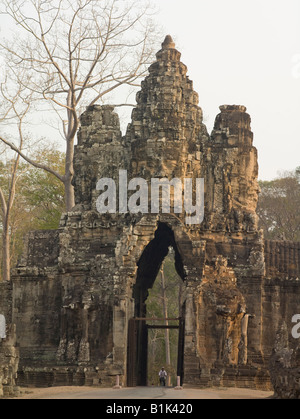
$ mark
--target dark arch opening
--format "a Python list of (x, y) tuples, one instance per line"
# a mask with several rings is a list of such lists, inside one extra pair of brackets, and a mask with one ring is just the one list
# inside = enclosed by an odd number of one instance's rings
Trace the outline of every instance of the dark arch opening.
[[(169, 252), (171, 246), (174, 250), (176, 272), (184, 282), (186, 277), (183, 264), (182, 259), (177, 246), (173, 230), (165, 223), (159, 222), (154, 238), (145, 248), (137, 264), (138, 266), (136, 283), (133, 289), (133, 296), (135, 303), (135, 317), (129, 322), (128, 341), (128, 360), (127, 364), (128, 386), (143, 386), (147, 385), (147, 370), (148, 344), (148, 331), (146, 319), (147, 313), (146, 301), (149, 295), (149, 291), (153, 286), (163, 262)], [(178, 326), (179, 330), (178, 349), (178, 374), (183, 380), (183, 357), (184, 335), (184, 322), (182, 317)], [(184, 307), (181, 307), (179, 312), (184, 313)]]
[(175, 267), (178, 274), (184, 282), (186, 276), (182, 261), (175, 239), (174, 233), (170, 227), (167, 224), (159, 222), (158, 224), (158, 228), (155, 233), (155, 237), (146, 247), (141, 257), (138, 262), (138, 268), (136, 284), (134, 285), (133, 296), (135, 300), (135, 317), (146, 317), (146, 309), (145, 302), (148, 296), (148, 290), (152, 288), (161, 266), (169, 251), (169, 247), (173, 247), (175, 254)]

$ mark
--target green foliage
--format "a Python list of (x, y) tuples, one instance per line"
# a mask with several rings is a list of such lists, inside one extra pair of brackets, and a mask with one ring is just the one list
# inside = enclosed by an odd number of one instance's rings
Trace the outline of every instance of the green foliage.
[[(51, 174), (45, 171), (26, 164), (28, 170), (25, 171), (23, 178), (23, 182), (22, 193), (28, 205), (32, 212), (32, 216), (34, 219), (34, 229), (43, 230), (58, 228), (60, 218), (64, 208), (64, 184)], [(56, 171), (62, 173), (64, 169), (64, 154), (55, 150), (44, 149), (39, 151), (36, 160), (42, 162)]]
[(271, 181), (266, 181), (260, 182), (261, 193), (258, 204), (258, 213), (260, 221), (260, 226), (264, 231), (265, 239), (300, 241), (300, 166), (294, 172), (284, 174), (280, 177)]
[[(169, 252), (163, 263), (163, 268), (166, 282), (165, 287), (167, 294), (168, 317), (173, 318), (179, 318), (179, 299), (180, 289), (182, 281), (176, 271), (175, 266), (174, 252), (171, 248)], [(161, 291), (160, 272), (155, 281), (153, 288), (149, 292), (149, 296), (147, 300), (147, 317), (151, 317), (164, 318)]]
[[(64, 210), (64, 185), (54, 176), (40, 169), (37, 169), (28, 163), (20, 162), (17, 174), (15, 197), (11, 212), (10, 225), (11, 259), (11, 266), (15, 265), (19, 257), (22, 252), (24, 237), (29, 231), (34, 230), (57, 229), (61, 215)], [(58, 172), (63, 173), (64, 159), (64, 154), (52, 148), (46, 147), (41, 147), (33, 156), (34, 160), (49, 165)], [(12, 159), (7, 161), (0, 161), (0, 185), (6, 198), (9, 194), (12, 168), (15, 160)], [(0, 216), (0, 235), (2, 231), (2, 221)], [(0, 241), (0, 259), (2, 244)]]

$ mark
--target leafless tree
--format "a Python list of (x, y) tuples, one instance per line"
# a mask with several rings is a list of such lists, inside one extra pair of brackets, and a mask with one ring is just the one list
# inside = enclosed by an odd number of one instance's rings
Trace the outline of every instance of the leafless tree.
[[(11, 259), (10, 248), (11, 232), (10, 225), (12, 210), (15, 198), (16, 190), (16, 186), (18, 178), (18, 170), (20, 159), (20, 155), (15, 153), (14, 157), (10, 158), (9, 171), (6, 177), (5, 190), (0, 184), (0, 197), (2, 233), (2, 279), (6, 281), (10, 281), (10, 269)], [(20, 84), (15, 91), (10, 84), (3, 82), (0, 87), (1, 97), (1, 105), (2, 114), (0, 117), (0, 123), (11, 121), (13, 124), (17, 126), (17, 135), (19, 139), (18, 149), (21, 151), (23, 147), (24, 142), (23, 125), (24, 119), (30, 109), (31, 99), (31, 95), (26, 92), (24, 94), (24, 88)], [(6, 141), (2, 134), (0, 136), (1, 140)]]
[[(18, 79), (20, 68), (27, 78), (26, 88), (34, 93), (35, 99), (50, 104), (60, 122), (61, 132), (66, 142), (66, 152), (65, 171), (63, 175), (56, 172), (46, 165), (38, 164), (22, 152), (19, 147), (8, 141), (3, 141), (28, 162), (51, 173), (64, 183), (66, 210), (70, 211), (75, 204), (72, 180), (74, 172), (73, 167), (74, 144), (79, 124), (79, 117), (83, 107), (91, 106), (121, 86), (127, 85), (136, 86), (139, 78), (143, 76), (149, 63), (153, 59), (154, 33), (151, 7), (143, 0), (2, 0), (3, 12), (17, 24), (15, 39), (0, 43), (10, 69)], [(45, 110), (45, 106), (41, 105), (39, 109)]]

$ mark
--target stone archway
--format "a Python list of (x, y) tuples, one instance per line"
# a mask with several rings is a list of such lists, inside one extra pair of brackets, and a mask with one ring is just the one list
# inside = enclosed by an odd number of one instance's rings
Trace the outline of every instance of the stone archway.
[[(128, 334), (127, 357), (127, 386), (143, 385), (147, 385), (147, 374), (148, 338), (148, 330), (146, 302), (149, 289), (152, 288), (161, 266), (171, 247), (174, 249), (175, 257), (175, 268), (180, 278), (185, 281), (187, 275), (184, 268), (183, 259), (179, 251), (176, 241), (174, 232), (169, 224), (162, 221), (158, 221), (156, 230), (154, 236), (144, 249), (137, 263), (137, 269), (136, 280), (133, 289), (134, 311), (134, 317), (129, 319)], [(178, 362), (177, 375), (183, 377), (184, 337), (184, 316), (178, 319), (179, 338), (178, 341)], [(182, 306), (179, 311), (184, 314), (184, 309)]]
[[(195, 335), (195, 311), (194, 307), (195, 291), (197, 284), (201, 283), (203, 273), (205, 256), (205, 244), (202, 240), (195, 241), (190, 238), (187, 227), (175, 215), (167, 214), (149, 215), (138, 217), (131, 216), (123, 230), (123, 234), (116, 243), (115, 254), (113, 324), (113, 346), (111, 375), (121, 375), (124, 384), (128, 383), (129, 372), (128, 367), (128, 358), (130, 354), (128, 346), (130, 339), (129, 323), (134, 317), (145, 318), (146, 313), (144, 304), (148, 294), (148, 289), (153, 285), (161, 264), (168, 252), (169, 245), (175, 249), (176, 268), (179, 275), (184, 281), (184, 292), (185, 296), (184, 313), (181, 324), (184, 325), (184, 333), (181, 327), (181, 351), (194, 370), (192, 362), (196, 356)], [(182, 360), (180, 367), (180, 375), (190, 375)]]
[(167, 255), (170, 247), (173, 247), (175, 254), (175, 267), (178, 274), (184, 282), (186, 276), (183, 261), (177, 246), (174, 233), (171, 227), (169, 227), (166, 223), (158, 222), (158, 226), (153, 240), (151, 240), (144, 250), (137, 264), (138, 268), (136, 281), (133, 290), (133, 296), (135, 303), (135, 317), (146, 317), (146, 309), (145, 302), (148, 296), (148, 291), (153, 285), (163, 261)]

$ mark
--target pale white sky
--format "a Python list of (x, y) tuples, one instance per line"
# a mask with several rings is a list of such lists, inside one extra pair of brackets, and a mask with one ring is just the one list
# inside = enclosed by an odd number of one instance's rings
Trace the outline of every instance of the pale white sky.
[[(300, 135), (299, 131), (300, 113), (300, 0), (153, 0), (149, 2), (161, 9), (155, 19), (163, 28), (164, 35), (170, 34), (175, 40), (177, 49), (182, 52), (182, 60), (188, 67), (188, 74), (194, 82), (194, 89), (199, 93), (200, 103), (209, 132), (212, 130), (215, 117), (219, 112), (219, 106), (225, 104), (245, 105), (252, 118), (252, 129), (254, 133), (254, 143), (259, 153), (260, 179), (272, 179), (281, 171), (292, 170), (300, 165)], [(6, 36), (6, 20), (0, 16), (0, 36)], [(163, 39), (157, 39), (158, 50)]]
[(252, 118), (252, 129), (254, 133), (254, 143), (259, 153), (260, 179), (273, 179), (281, 170), (292, 170), (300, 165), (300, 6), (300, 0), (151, 0), (161, 9), (157, 19), (163, 26), (166, 34), (171, 34), (176, 43), (176, 47), (182, 52), (182, 60), (188, 67), (190, 77), (194, 82), (194, 87), (200, 97), (200, 102), (209, 131), (212, 129), (215, 117), (219, 111), (219, 106), (223, 104), (244, 104)]

